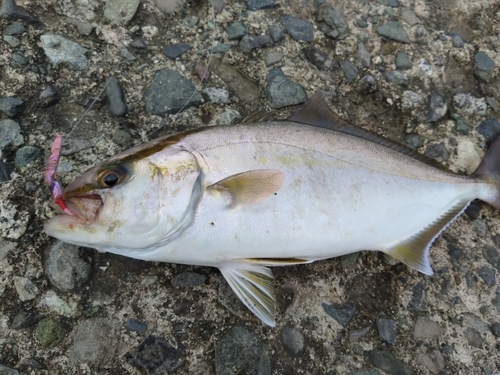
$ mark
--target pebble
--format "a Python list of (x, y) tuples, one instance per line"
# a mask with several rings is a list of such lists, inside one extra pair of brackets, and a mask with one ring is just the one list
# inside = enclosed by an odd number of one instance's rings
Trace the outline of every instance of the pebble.
[(448, 158), (448, 153), (443, 142), (440, 143), (431, 145), (426, 149), (425, 154), (426, 156), (439, 162), (440, 163), (447, 160)]
[(116, 77), (112, 76), (108, 81), (106, 88), (106, 93), (108, 101), (108, 106), (111, 112), (116, 116), (120, 117), (124, 116), (128, 111), (124, 92), (122, 88), (120, 83)]
[(306, 46), (302, 51), (307, 59), (314, 65), (321, 70), (327, 71), (333, 69), (333, 63), (324, 52), (313, 46)]
[(284, 39), (285, 35), (284, 29), (277, 25), (269, 25), (268, 30), (269, 34), (274, 42), (274, 43), (278, 43), (282, 41)]
[(11, 66), (15, 68), (24, 66), (28, 64), (28, 61), (24, 55), (20, 52), (17, 52), (12, 54), (12, 59)]
[(241, 117), (241, 114), (236, 110), (232, 109), (228, 109), (214, 119), (215, 124), (220, 125), (228, 125), (232, 124), (235, 120)]
[(178, 369), (185, 364), (186, 351), (184, 347), (180, 346), (177, 349), (164, 339), (158, 336), (150, 335), (136, 348), (127, 353), (125, 357), (129, 364), (136, 367), (145, 373), (160, 374), (164, 374), (171, 373)]
[(423, 104), (424, 100), (424, 98), (420, 94), (410, 90), (406, 90), (403, 92), (402, 103), (402, 108), (405, 109), (414, 109), (419, 107)]
[(43, 350), (47, 350), (56, 347), (59, 343), (63, 341), (66, 335), (65, 329), (62, 324), (58, 321), (49, 317), (45, 318), (39, 322), (35, 329), (34, 334), (35, 339), (41, 344)]
[(356, 306), (352, 303), (348, 303), (341, 305), (334, 303), (329, 304), (325, 303), (322, 303), (322, 307), (325, 313), (337, 321), (341, 326), (346, 326), (349, 322), (354, 316), (356, 311)]
[(41, 299), (38, 305), (39, 308), (48, 310), (59, 315), (64, 316), (68, 318), (73, 318), (79, 315), (79, 308), (78, 303), (73, 300), (69, 299), (64, 299), (58, 296), (53, 290), (49, 290)]
[(483, 345), (484, 340), (481, 335), (476, 329), (469, 327), (465, 329), (464, 334), (467, 340), (468, 344), (476, 348), (482, 349), (482, 343)]
[(283, 15), (280, 17), (280, 21), (288, 33), (294, 40), (299, 41), (304, 40), (302, 41), (312, 42), (313, 38), (313, 26), (311, 22), (304, 20), (288, 15)]
[(264, 9), (268, 9), (273, 8), (278, 6), (278, 4), (276, 4), (275, 0), (246, 0), (246, 2), (248, 10), (254, 11)]
[(142, 333), (145, 333), (147, 330), (147, 325), (144, 323), (134, 318), (130, 318), (125, 322), (125, 326), (128, 330), (135, 331)]
[(399, 52), (397, 53), (395, 61), (396, 69), (401, 70), (410, 70), (412, 67), (412, 63), (408, 55), (404, 52)]
[(64, 21), (76, 27), (77, 30), (81, 35), (88, 36), (91, 34), (95, 26), (93, 24), (76, 19), (68, 18), (67, 17)]
[(412, 373), (411, 369), (405, 365), (405, 363), (396, 357), (390, 350), (385, 347), (379, 347), (372, 350), (368, 353), (368, 359), (371, 364), (375, 367), (386, 372), (387, 373), (393, 375), (411, 375)]
[(347, 254), (340, 257), (340, 262), (343, 269), (344, 267), (344, 269), (349, 267), (355, 263), (359, 257), (360, 253), (359, 252), (355, 252), (353, 253)]
[(469, 129), (465, 121), (461, 115), (457, 113), (452, 113), (450, 117), (455, 121), (457, 130), (460, 133), (465, 135), (468, 134), (469, 130)]
[(488, 143), (489, 143), (493, 142), (500, 133), (500, 121), (495, 118), (492, 118), (485, 120), (476, 128), (477, 132), (484, 136), (486, 139)]
[(460, 35), (456, 34), (453, 34), (451, 39), (453, 47), (458, 48), (463, 48), (465, 44), (465, 42)]
[(474, 76), (478, 81), (482, 83), (486, 83), (486, 84), (490, 82), (490, 77), (486, 72), (479, 70), (476, 69), (474, 72)]
[(340, 9), (334, 6), (324, 5), (319, 8), (316, 19), (318, 23), (319, 28), (323, 33), (329, 37), (337, 40), (341, 40), (346, 38), (349, 34), (349, 30), (348, 25)]
[(370, 54), (363, 43), (359, 43), (358, 46), (357, 54), (356, 55), (357, 59), (361, 64), (364, 68), (369, 68), (371, 64), (371, 58)]
[(413, 338), (416, 340), (432, 340), (444, 334), (446, 330), (439, 325), (439, 324), (427, 317), (423, 316), (419, 316), (416, 321), (413, 333)]
[(92, 148), (92, 144), (88, 140), (84, 139), (75, 138), (71, 138), (68, 140), (63, 140), (63, 144), (61, 150), (61, 155), (66, 156), (70, 156), (74, 154), (83, 150)]
[(477, 53), (474, 56), (476, 68), (487, 73), (492, 74), (495, 68), (495, 62), (485, 53), (481, 51)]
[(204, 274), (202, 274), (195, 272), (186, 271), (179, 274), (172, 278), (171, 282), (174, 287), (179, 288), (195, 287), (196, 286), (203, 285), (207, 280), (207, 276)]
[[(19, 365), (25, 367), (30, 367), (36, 369), (43, 370), (47, 370), (47, 366), (40, 362), (34, 359), (30, 358), (25, 358), (20, 361)], [(3, 374), (2, 372), (2, 375), (9, 375), (7, 374)], [(1, 370), (0, 372), (1, 374)]]
[(22, 113), (26, 108), (26, 103), (22, 100), (17, 98), (11, 97), (3, 97), (1, 98), (0, 99), (0, 111), (4, 112), (6, 115), (10, 117), (14, 117)]
[(24, 9), (16, 5), (15, 0), (3, 0), (0, 4), (0, 19), (6, 18), (7, 19), (21, 19), (36, 25), (40, 25), (41, 23)]
[(76, 70), (83, 70), (87, 68), (87, 59), (85, 55), (88, 50), (80, 46), (79, 44), (69, 40), (60, 35), (42, 35), (40, 38), (42, 43), (42, 47), (49, 60), (56, 66), (63, 64), (67, 65), (69, 69)]
[(49, 250), (48, 256), (45, 265), (45, 272), (51, 284), (58, 289), (62, 291), (70, 291), (85, 284), (90, 277), (91, 271), (91, 265), (79, 257), (79, 247), (62, 241), (57, 241)]
[(372, 327), (368, 326), (364, 328), (359, 330), (351, 331), (349, 334), (349, 343), (357, 342), (358, 341), (362, 339), (363, 337), (367, 336), (371, 329), (371, 328)]
[(297, 330), (287, 326), (282, 330), (281, 339), (284, 346), (285, 350), (290, 356), (294, 357), (298, 357), (304, 352), (305, 348), (305, 340), (303, 334)]
[(496, 273), (495, 269), (485, 266), (478, 271), (478, 275), (482, 278), (486, 285), (491, 286), (495, 286), (496, 284)]
[(270, 360), (267, 348), (250, 329), (244, 326), (238, 325), (227, 330), (215, 345), (215, 371), (216, 375), (246, 374), (249, 375), (271, 375), (271, 369)]
[(386, 6), (395, 7), (399, 7), (399, 5), (398, 0), (377, 0), (378, 3)]
[(279, 51), (268, 51), (265, 56), (265, 64), (266, 66), (270, 66), (276, 63), (281, 61), (283, 58), (283, 53)]
[(427, 309), (426, 296), (425, 287), (423, 283), (422, 282), (418, 282), (414, 287), (412, 293), (412, 297), (407, 307), (409, 310), (418, 311), (426, 311)]
[(388, 23), (377, 27), (376, 32), (380, 35), (391, 40), (403, 43), (410, 43), (409, 37), (401, 22), (394, 22)]
[(133, 39), (133, 40), (130, 44), (131, 47), (137, 50), (144, 50), (148, 47), (147, 46), (145, 42), (142, 37), (138, 36)]
[(54, 86), (50, 85), (46, 88), (46, 89), (41, 92), (38, 99), (38, 106), (42, 108), (46, 108), (56, 104), (60, 101), (61, 98)]
[(497, 101), (492, 97), (486, 97), (486, 101), (488, 105), (492, 108), (494, 112), (498, 112), (500, 111), (500, 107)]
[(3, 40), (7, 43), (12, 47), (17, 47), (21, 44), (20, 43), (19, 39), (13, 36), (8, 35), (4, 35)]
[(16, 291), (21, 301), (28, 301), (34, 299), (38, 293), (38, 289), (34, 283), (30, 280), (24, 277), (14, 276), (13, 280)]
[(172, 60), (174, 60), (182, 55), (192, 49), (192, 48), (189, 44), (185, 43), (178, 43), (176, 44), (168, 45), (162, 48), (162, 53)]
[(233, 23), (226, 28), (226, 31), (228, 35), (228, 39), (231, 40), (241, 40), (244, 36), (248, 34), (248, 29), (245, 23), (241, 21), (238, 21)]
[(288, 79), (280, 68), (277, 68), (270, 71), (266, 79), (267, 83), (266, 92), (267, 90), (267, 97), (271, 107), (275, 109), (303, 103), (307, 100), (307, 95), (305, 89), (299, 84)]
[(215, 53), (225, 53), (230, 50), (232, 46), (231, 44), (223, 43), (221, 44), (216, 45), (218, 46), (213, 47), (212, 52)]
[[(7, 163), (6, 163), (0, 159), (0, 183), (9, 181), (11, 180), (11, 176), (12, 170), (11, 164)], [(0, 249), (0, 254), (2, 253)], [(1, 255), (0, 258), (1, 260)]]
[(41, 151), (38, 147), (30, 146), (25, 146), (16, 151), (14, 162), (16, 168), (21, 169), (27, 167), (31, 163), (36, 160), (42, 155)]
[(500, 271), (500, 254), (498, 250), (494, 247), (489, 245), (484, 246), (484, 247), (482, 252), (483, 256), (489, 264), (493, 266), (499, 273)]
[(12, 24), (6, 27), (4, 31), (4, 35), (8, 35), (10, 36), (17, 35), (21, 35), (25, 33), (27, 31), (26, 30), (23, 24), (19, 22), (13, 22)]
[(22, 311), (16, 315), (11, 322), (10, 328), (16, 330), (24, 329), (32, 327), (46, 316), (39, 314), (32, 311)]
[(343, 71), (345, 78), (350, 82), (354, 82), (357, 77), (358, 73), (358, 69), (353, 63), (348, 60), (340, 61), (340, 65)]
[(259, 46), (256, 36), (252, 36), (246, 35), (241, 40), (239, 44), (240, 48), (242, 52), (247, 54), (251, 52), (254, 49), (258, 48)]
[(259, 89), (258, 85), (251, 81), (237, 70), (226, 64), (221, 62), (218, 58), (212, 57), (210, 65), (210, 69), (223, 81), (234, 95), (243, 102), (251, 102), (258, 99), (259, 95)]
[(426, 122), (428, 123), (437, 121), (443, 117), (446, 113), (448, 108), (444, 97), (436, 93), (432, 93), (429, 100), (429, 110), (426, 117)]
[(123, 26), (128, 24), (131, 20), (135, 14), (139, 5), (140, 0), (110, 0), (105, 3), (104, 10), (104, 17), (113, 23), (119, 26)]
[(195, 16), (186, 16), (188, 17), (183, 18), (181, 22), (184, 27), (191, 29), (195, 28), (199, 21), (199, 18)]
[(414, 12), (414, 11), (409, 8), (403, 8), (401, 11), (400, 15), (402, 20), (407, 23), (411, 26), (421, 23), (420, 19), (418, 18)]
[(177, 113), (179, 110), (188, 108), (192, 106), (199, 106), (202, 102), (202, 98), (192, 83), (188, 79), (176, 72), (167, 68), (164, 68), (155, 72), (154, 76), (145, 94), (146, 112), (153, 115), (163, 116), (170, 114)]
[(493, 323), (491, 327), (491, 331), (495, 337), (500, 337), (500, 323)]
[(0, 120), (0, 150), (3, 150), (9, 147), (22, 145), (24, 142), (24, 138), (21, 134), (21, 129), (18, 123), (10, 119)]
[(456, 107), (457, 108), (466, 113), (472, 115), (484, 116), (487, 112), (487, 106), (486, 102), (484, 98), (477, 98), (471, 95), (463, 93), (459, 93), (453, 97), (453, 101)]
[(404, 74), (398, 71), (387, 71), (383, 73), (385, 78), (389, 83), (393, 83), (402, 86), (407, 86), (409, 81), (408, 82), (408, 77)]
[(391, 345), (396, 345), (397, 335), (397, 330), (396, 321), (389, 319), (377, 319), (377, 326), (379, 334), (380, 339), (385, 342)]
[(130, 133), (122, 129), (117, 129), (113, 134), (112, 138), (114, 142), (121, 146), (125, 146), (129, 144), (130, 144), (131, 137)]
[(442, 355), (439, 350), (435, 349), (428, 353), (420, 353), (417, 358), (417, 362), (422, 365), (426, 367), (432, 374), (440, 374), (444, 370), (445, 366), (445, 361)]

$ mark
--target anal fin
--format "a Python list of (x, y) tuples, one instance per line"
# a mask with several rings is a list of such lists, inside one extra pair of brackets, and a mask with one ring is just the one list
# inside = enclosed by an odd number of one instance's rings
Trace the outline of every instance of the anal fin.
[(432, 275), (433, 271), (429, 259), (429, 250), (432, 244), (442, 231), (443, 231), (464, 211), (470, 202), (462, 202), (457, 204), (439, 218), (419, 232), (401, 243), (389, 249), (382, 251), (385, 253), (426, 275)]
[(276, 301), (272, 283), (273, 277), (272, 271), (268, 268), (256, 264), (241, 262), (230, 262), (222, 265), (219, 268), (224, 277), (234, 292), (245, 305), (253, 313), (266, 324), (272, 327), (275, 327), (275, 319)]

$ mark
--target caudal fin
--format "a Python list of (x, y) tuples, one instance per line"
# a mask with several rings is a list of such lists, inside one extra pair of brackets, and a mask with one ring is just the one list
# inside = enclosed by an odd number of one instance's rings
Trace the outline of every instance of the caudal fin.
[(500, 136), (493, 141), (475, 172), (474, 172), (473, 176), (482, 180), (490, 184), (495, 187), (496, 191), (489, 199), (484, 200), (499, 210), (500, 210)]

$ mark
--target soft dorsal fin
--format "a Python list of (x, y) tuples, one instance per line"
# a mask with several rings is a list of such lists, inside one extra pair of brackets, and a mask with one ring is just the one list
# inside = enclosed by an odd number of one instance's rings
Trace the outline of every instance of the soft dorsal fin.
[(436, 161), (411, 149), (369, 131), (353, 125), (342, 119), (329, 108), (326, 102), (323, 91), (317, 91), (301, 108), (293, 112), (287, 119), (289, 121), (333, 130), (361, 138), (377, 143), (419, 161), (444, 171), (449, 172), (447, 168)]
[(250, 123), (263, 122), (267, 122), (271, 121), (273, 117), (272, 114), (264, 110), (256, 109), (251, 112), (245, 116), (241, 118), (236, 120), (235, 122), (240, 123)]

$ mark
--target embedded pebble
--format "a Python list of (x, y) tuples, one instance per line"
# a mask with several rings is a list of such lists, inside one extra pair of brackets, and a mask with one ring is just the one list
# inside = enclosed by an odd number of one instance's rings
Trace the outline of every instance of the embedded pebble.
[(303, 334), (297, 330), (290, 327), (286, 326), (283, 330), (281, 334), (281, 339), (285, 349), (287, 353), (293, 357), (300, 356), (305, 349), (305, 340)]
[(83, 70), (87, 68), (87, 59), (85, 55), (88, 51), (87, 49), (82, 47), (77, 43), (67, 39), (60, 35), (41, 35), (40, 39), (42, 43), (42, 47), (47, 57), (53, 64), (57, 66), (62, 64), (67, 65), (68, 69), (79, 70)]
[(125, 146), (129, 144), (131, 140), (131, 136), (130, 133), (122, 129), (117, 129), (113, 134), (112, 138), (114, 142), (116, 142), (118, 145)]
[(55, 347), (62, 342), (66, 335), (66, 331), (62, 324), (58, 321), (52, 318), (48, 317), (40, 321), (37, 326), (34, 332), (34, 336), (41, 345), (42, 349), (46, 350), (51, 349)]
[(0, 19), (6, 18), (7, 19), (21, 19), (26, 21), (35, 25), (39, 25), (42, 23), (34, 17), (27, 11), (23, 8), (17, 5), (14, 0), (3, 0), (0, 4)]
[(395, 321), (390, 319), (377, 319), (377, 326), (379, 334), (380, 339), (385, 342), (391, 345), (396, 345), (397, 327)]
[(500, 323), (493, 323), (491, 327), (491, 331), (494, 335), (496, 337), (500, 337)]
[(483, 345), (484, 340), (482, 336), (476, 329), (469, 327), (465, 329), (464, 334), (466, 338), (469, 345), (476, 348), (482, 348), (482, 343)]
[(432, 340), (444, 334), (445, 330), (439, 324), (427, 317), (423, 316), (418, 316), (413, 332), (413, 338), (416, 340)]
[(412, 293), (412, 297), (407, 307), (409, 310), (422, 311), (426, 311), (427, 307), (426, 298), (426, 293), (424, 284), (422, 282), (418, 282), (414, 287)]
[(483, 256), (489, 264), (493, 266), (499, 273), (500, 271), (500, 254), (498, 250), (494, 247), (489, 245), (485, 245), (482, 252)]
[(227, 85), (230, 90), (236, 97), (244, 102), (251, 102), (257, 99), (259, 95), (259, 86), (245, 77), (242, 73), (212, 56), (212, 60), (210, 64), (210, 69)]
[(4, 31), (4, 35), (11, 35), (9, 36), (16, 35), (21, 35), (25, 33), (27, 31), (26, 30), (23, 24), (19, 22), (13, 22), (12, 24), (6, 27)]
[(398, 0), (377, 0), (378, 3), (386, 6), (395, 7), (399, 7), (399, 3)]
[(401, 17), (402, 20), (407, 23), (411, 26), (421, 23), (420, 19), (418, 18), (414, 12), (414, 11), (409, 8), (403, 8), (400, 13)]
[(376, 32), (380, 35), (394, 41), (404, 43), (411, 43), (408, 35), (402, 24), (399, 22), (388, 23), (377, 27)]
[(230, 50), (232, 46), (231, 44), (223, 43), (222, 43), (217, 45), (212, 49), (213, 54), (214, 53), (225, 53)]
[(445, 368), (445, 360), (439, 350), (435, 349), (428, 353), (420, 353), (417, 358), (417, 362), (422, 365), (426, 367), (432, 374), (440, 374)]
[(384, 76), (387, 81), (387, 82), (392, 83), (403, 86), (407, 86), (408, 84), (408, 77), (404, 74), (398, 71), (386, 71), (385, 73), (384, 71)]
[(138, 50), (144, 50), (148, 47), (147, 46), (145, 42), (142, 37), (135, 37), (131, 43), (130, 46), (135, 49)]
[(485, 283), (486, 285), (491, 286), (495, 286), (496, 284), (496, 273), (495, 269), (485, 266), (480, 269), (479, 268), (478, 274)]
[(426, 117), (426, 121), (427, 123), (439, 121), (446, 113), (448, 109), (446, 102), (443, 96), (436, 93), (432, 93), (429, 100), (429, 110)]
[(376, 79), (371, 75), (366, 75), (360, 79), (360, 83), (362, 88), (362, 90), (368, 94), (377, 91), (378, 87)]
[(92, 32), (95, 27), (93, 24), (78, 19), (68, 18), (67, 18), (63, 21), (65, 22), (72, 25), (76, 27), (78, 32), (82, 35), (87, 36), (89, 36)]
[(4, 112), (7, 116), (12, 117), (14, 117), (22, 113), (26, 108), (26, 103), (22, 100), (17, 98), (11, 97), (3, 97), (1, 98), (0, 99), (0, 111)]
[(125, 93), (122, 88), (120, 83), (116, 77), (112, 76), (108, 81), (106, 88), (106, 93), (108, 100), (108, 106), (111, 112), (116, 116), (120, 117), (125, 116), (128, 110), (125, 97)]
[(204, 94), (208, 95), (210, 102), (218, 104), (223, 103), (225, 104), (230, 103), (229, 93), (227, 90), (220, 88), (208, 87), (202, 90)]
[(174, 60), (182, 55), (192, 49), (192, 48), (193, 47), (186, 43), (178, 43), (176, 44), (168, 45), (162, 48), (162, 53), (172, 60)]
[(457, 130), (460, 133), (465, 135), (468, 134), (469, 130), (469, 128), (466, 123), (464, 119), (460, 114), (456, 113), (452, 113), (450, 117), (455, 121)]
[(284, 29), (277, 25), (269, 25), (268, 30), (269, 34), (274, 42), (277, 43), (281, 42), (284, 39), (285, 35)]
[(92, 145), (89, 140), (76, 138), (71, 138), (67, 140), (63, 140), (63, 144), (61, 150), (61, 155), (66, 156), (70, 156), (74, 154), (83, 150), (92, 148)]
[(320, 70), (325, 70), (325, 71), (333, 69), (333, 63), (324, 52), (313, 46), (306, 46), (302, 51), (307, 59)]
[(278, 51), (270, 51), (266, 53), (265, 58), (265, 64), (266, 66), (270, 66), (278, 62), (280, 62), (283, 58), (283, 53)]
[(135, 14), (140, 3), (140, 0), (109, 0), (105, 3), (104, 10), (104, 17), (113, 23), (119, 26), (127, 25), (131, 20)]
[(494, 72), (495, 66), (495, 62), (485, 53), (481, 51), (477, 53), (476, 53), (474, 57), (475, 61), (476, 68), (490, 74)]
[(145, 333), (147, 330), (147, 325), (144, 323), (134, 318), (130, 318), (125, 322), (125, 326), (128, 330), (135, 331), (142, 333)]
[(241, 40), (244, 36), (248, 34), (248, 29), (245, 23), (241, 21), (237, 21), (229, 25), (226, 29), (226, 31), (228, 35), (228, 39), (231, 40)]
[(14, 161), (16, 168), (21, 169), (26, 167), (33, 162), (38, 159), (41, 155), (41, 151), (38, 147), (30, 146), (25, 146), (17, 150)]
[(359, 43), (358, 46), (357, 54), (356, 55), (357, 59), (361, 64), (364, 68), (369, 68), (371, 64), (371, 58), (370, 54), (363, 43)]
[(323, 5), (319, 9), (317, 15), (318, 26), (323, 33), (329, 37), (334, 39), (341, 40), (346, 38), (349, 34), (348, 25), (340, 9), (334, 6)]
[(237, 111), (233, 109), (228, 109), (214, 119), (215, 124), (220, 125), (228, 125), (232, 124), (235, 120), (241, 117), (241, 114)]
[(347, 254), (340, 257), (340, 261), (341, 265), (344, 269), (354, 264), (359, 257), (360, 252), (355, 252), (353, 253)]
[(396, 69), (401, 70), (408, 70), (412, 68), (412, 63), (408, 55), (404, 52), (398, 52), (395, 61)]
[(322, 307), (325, 313), (337, 321), (341, 326), (346, 326), (349, 322), (354, 316), (356, 311), (356, 307), (353, 303), (349, 303), (341, 305), (334, 303), (326, 304), (328, 303), (322, 303)]
[(448, 157), (448, 153), (443, 142), (440, 143), (431, 145), (426, 149), (425, 154), (428, 157), (437, 161), (441, 163), (449, 158)]
[(402, 361), (393, 354), (388, 348), (384, 347), (379, 347), (372, 350), (368, 353), (368, 359), (371, 364), (375, 367), (386, 372), (387, 373), (393, 375), (411, 375), (412, 373), (411, 369)]
[(19, 39), (13, 36), (8, 35), (4, 35), (3, 40), (7, 43), (12, 47), (17, 47), (21, 44), (20, 43)]
[(11, 146), (18, 146), (24, 143), (24, 138), (21, 134), (21, 129), (19, 125), (16, 121), (10, 119), (0, 120), (0, 150), (4, 149)]
[(68, 298), (64, 299), (58, 296), (53, 290), (49, 290), (41, 299), (38, 305), (39, 308), (47, 310), (56, 314), (61, 315), (68, 318), (73, 318), (79, 315), (79, 307), (77, 302)]
[(39, 314), (32, 311), (22, 311), (15, 315), (10, 326), (11, 329), (17, 330), (29, 328), (36, 324), (46, 316)]
[(125, 354), (125, 358), (129, 364), (139, 369), (144, 373), (161, 374), (171, 373), (183, 366), (186, 360), (186, 352), (184, 346), (175, 347), (163, 338), (154, 335), (150, 335), (136, 348)]
[(364, 328), (359, 330), (351, 331), (349, 334), (349, 342), (351, 343), (356, 342), (367, 336), (371, 329), (371, 328), (372, 327), (368, 326)]
[(453, 100), (455, 107), (468, 114), (473, 115), (477, 115), (482, 116), (486, 115), (487, 111), (487, 106), (486, 102), (484, 98), (477, 98), (471, 95), (463, 93), (459, 93), (454, 96)]
[(340, 62), (341, 70), (342, 68), (345, 77), (349, 82), (353, 82), (357, 77), (358, 73), (358, 69), (353, 63), (348, 60), (345, 60)]
[[(0, 183), (9, 181), (11, 178), (12, 169), (11, 164), (3, 162), (0, 158)], [(1, 249), (0, 251), (0, 255), (2, 253)], [(1, 255), (0, 258), (1, 260)]]
[(456, 34), (453, 34), (451, 39), (452, 43), (452, 45), (456, 48), (463, 48), (465, 44), (465, 42), (460, 35)]
[(14, 67), (22, 67), (28, 64), (28, 61), (24, 55), (20, 52), (17, 52), (12, 54), (12, 59), (11, 66)]
[(277, 68), (270, 71), (267, 77), (267, 97), (271, 107), (274, 108), (279, 108), (304, 103), (307, 99), (306, 92), (302, 86), (288, 79), (280, 68)]
[(287, 32), (294, 40), (298, 41), (303, 40), (303, 41), (312, 42), (313, 38), (313, 27), (311, 22), (304, 20), (288, 15), (281, 15), (280, 20)]
[(54, 87), (50, 85), (40, 93), (38, 100), (38, 106), (42, 108), (46, 108), (56, 104), (60, 101), (61, 98), (57, 91)]
[(246, 2), (248, 10), (254, 11), (264, 9), (268, 9), (273, 8), (278, 6), (278, 4), (274, 1), (276, 0), (246, 0)]
[(488, 142), (489, 143), (493, 142), (497, 137), (500, 133), (500, 121), (494, 118), (490, 118), (490, 119), (485, 120), (476, 128), (477, 132), (484, 136)]
[(28, 301), (34, 299), (38, 293), (38, 289), (36, 285), (30, 280), (24, 277), (14, 276), (14, 285), (17, 293), (21, 301)]
[(174, 287), (180, 288), (184, 288), (197, 286), (202, 285), (206, 282), (208, 276), (195, 272), (186, 271), (179, 274), (172, 278), (171, 282)]

